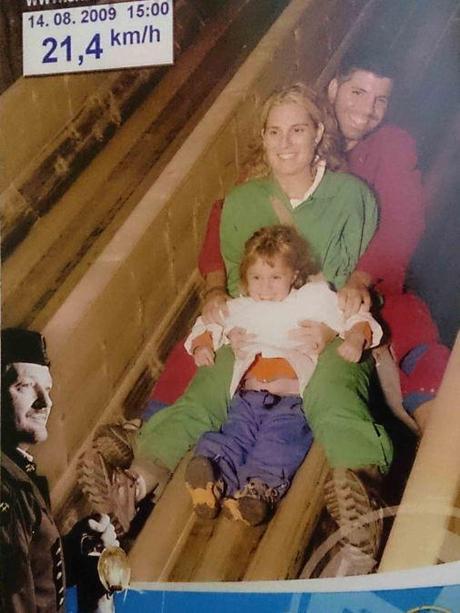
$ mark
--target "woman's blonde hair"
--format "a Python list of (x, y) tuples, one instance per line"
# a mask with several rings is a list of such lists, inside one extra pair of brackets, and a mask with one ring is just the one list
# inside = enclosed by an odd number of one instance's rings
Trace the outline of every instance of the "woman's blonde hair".
[(320, 271), (306, 240), (291, 226), (278, 224), (279, 225), (263, 227), (255, 232), (246, 242), (244, 254), (239, 267), (241, 289), (246, 295), (247, 291), (247, 271), (258, 259), (262, 259), (273, 266), (275, 258), (281, 257), (284, 264), (297, 273), (293, 286), (299, 288), (305, 284), (309, 276)]
[(316, 159), (326, 161), (327, 167), (332, 170), (345, 170), (345, 161), (342, 153), (343, 149), (337, 123), (330, 106), (326, 100), (320, 100), (318, 95), (313, 89), (300, 82), (272, 93), (262, 106), (259, 118), (258, 142), (252, 147), (253, 154), (245, 169), (244, 174), (245, 179), (267, 176), (270, 172), (270, 168), (265, 158), (262, 136), (265, 129), (269, 114), (273, 107), (288, 103), (295, 103), (306, 109), (316, 129), (321, 123), (324, 127), (324, 132), (316, 150)]

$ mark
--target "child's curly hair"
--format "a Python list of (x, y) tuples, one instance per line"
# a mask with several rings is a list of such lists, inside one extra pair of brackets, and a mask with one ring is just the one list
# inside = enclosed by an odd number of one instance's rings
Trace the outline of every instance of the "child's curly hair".
[(258, 230), (246, 241), (244, 254), (239, 268), (241, 288), (246, 295), (247, 291), (247, 274), (248, 268), (261, 258), (272, 266), (275, 258), (281, 257), (285, 265), (297, 273), (293, 286), (298, 289), (305, 284), (309, 276), (319, 272), (319, 268), (307, 242), (293, 226), (280, 225), (266, 226)]

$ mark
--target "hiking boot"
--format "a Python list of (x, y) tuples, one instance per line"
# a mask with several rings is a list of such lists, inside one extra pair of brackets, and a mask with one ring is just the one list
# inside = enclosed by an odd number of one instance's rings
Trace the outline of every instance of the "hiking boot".
[(243, 489), (236, 492), (234, 497), (225, 499), (223, 505), (223, 511), (225, 516), (230, 519), (241, 521), (251, 526), (256, 526), (267, 521), (273, 512), (280, 497), (278, 491), (274, 488), (272, 488), (258, 479), (253, 479), (247, 483)]
[(383, 530), (382, 505), (378, 500), (375, 479), (376, 473), (373, 477), (369, 475), (372, 469), (353, 470), (344, 468), (336, 468), (331, 471), (325, 483), (325, 501), (327, 510), (338, 526), (342, 536), (340, 545), (348, 551), (346, 556), (348, 567), (347, 575), (362, 574), (362, 567), (367, 568), (369, 573), (375, 567)]
[(92, 447), (98, 451), (103, 457), (106, 463), (114, 467), (123, 468), (128, 468), (132, 463), (134, 456), (133, 448), (142, 422), (139, 418), (130, 420), (121, 420), (114, 423), (104, 424), (98, 427), (95, 432), (92, 443)]
[(186, 486), (191, 496), (194, 511), (199, 517), (207, 519), (212, 519), (216, 517), (220, 510), (220, 502), (223, 492), (223, 481), (217, 477), (215, 466), (207, 457), (198, 455), (192, 458), (186, 467), (185, 478)]
[(93, 448), (85, 453), (78, 466), (78, 483), (83, 493), (94, 511), (108, 514), (111, 519), (117, 533), (120, 536), (128, 532), (132, 520), (136, 514), (136, 495), (138, 476), (129, 470), (115, 469), (109, 466), (100, 452)]
[(332, 549), (328, 557), (328, 561), (317, 578), (333, 578), (349, 576), (365, 575), (374, 571), (377, 562), (373, 557), (364, 553), (358, 548), (346, 543)]

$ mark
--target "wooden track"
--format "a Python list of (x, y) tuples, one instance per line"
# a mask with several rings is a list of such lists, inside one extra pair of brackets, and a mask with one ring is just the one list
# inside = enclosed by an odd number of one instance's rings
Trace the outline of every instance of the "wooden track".
[(289, 492), (280, 504), (276, 513), (269, 523), (255, 528), (221, 517), (214, 520), (204, 520), (197, 518), (193, 512), (190, 499), (185, 487), (184, 472), (189, 455), (182, 461), (160, 500), (139, 535), (129, 555), (133, 581), (231, 581), (281, 579), (296, 578), (302, 566), (304, 551), (317, 522), (323, 505), (322, 486), (328, 469), (321, 449), (314, 445), (296, 476)]

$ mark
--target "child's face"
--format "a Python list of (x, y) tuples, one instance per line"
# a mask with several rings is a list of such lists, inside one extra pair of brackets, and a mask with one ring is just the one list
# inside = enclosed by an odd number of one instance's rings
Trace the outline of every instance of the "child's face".
[(281, 301), (288, 296), (290, 292), (296, 277), (296, 272), (284, 262), (281, 257), (277, 257), (271, 264), (261, 258), (247, 268), (247, 289), (249, 297), (258, 301), (266, 300), (271, 301)]

